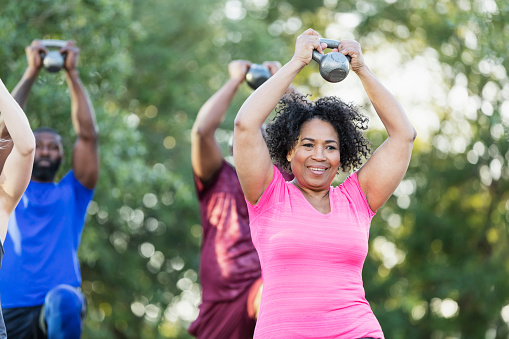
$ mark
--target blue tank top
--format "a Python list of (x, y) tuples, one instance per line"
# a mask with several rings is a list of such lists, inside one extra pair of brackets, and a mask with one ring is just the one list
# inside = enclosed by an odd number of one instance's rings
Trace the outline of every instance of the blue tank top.
[(93, 195), (93, 191), (83, 186), (71, 171), (58, 183), (42, 183), (31, 181), (16, 208), (9, 221), (7, 236), (4, 245), (5, 250), (8, 255), (4, 259), (0, 280), (0, 293), (4, 308), (28, 307), (42, 305), (46, 294), (53, 288), (60, 284), (66, 284), (76, 287), (81, 286), (81, 275), (77, 253), (85, 220), (87, 207)]

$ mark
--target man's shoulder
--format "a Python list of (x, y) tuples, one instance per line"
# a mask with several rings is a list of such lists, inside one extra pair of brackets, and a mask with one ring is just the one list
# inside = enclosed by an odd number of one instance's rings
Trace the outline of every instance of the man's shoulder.
[(69, 170), (59, 181), (55, 181), (50, 183), (42, 183), (31, 180), (25, 193), (30, 197), (33, 198), (37, 197), (42, 198), (44, 197), (40, 195), (46, 195), (45, 199), (49, 197), (48, 194), (54, 197), (57, 197), (55, 195), (61, 196), (65, 198), (69, 198), (69, 195), (84, 196), (93, 195), (94, 190), (87, 188), (81, 184), (75, 176), (73, 171)]
[(65, 184), (72, 180), (74, 178), (75, 180), (75, 177), (71, 169), (59, 180), (53, 180), (53, 182), (42, 182), (35, 180), (32, 178), (29, 183), (29, 186), (37, 186), (39, 185), (44, 188), (48, 188), (55, 187), (60, 185)]
[(59, 186), (73, 186), (81, 190), (88, 192), (92, 192), (95, 190), (86, 187), (77, 179), (73, 170), (72, 169), (67, 172), (57, 184)]
[(74, 181), (74, 180), (78, 181), (77, 180), (74, 174), (73, 170), (69, 170), (57, 183), (57, 185), (64, 184), (66, 184)]
[(224, 159), (221, 168), (215, 173), (213, 181), (215, 185), (220, 184), (220, 185), (225, 183), (228, 185), (234, 184), (235, 182), (239, 182), (239, 181), (235, 167), (232, 164), (225, 160)]
[(213, 194), (220, 192), (227, 192), (234, 193), (240, 190), (240, 185), (235, 168), (229, 163), (228, 163), (224, 158), (221, 166), (213, 175), (210, 179), (205, 182), (201, 182), (199, 178), (196, 178), (197, 189), (200, 199), (201, 199), (208, 195)]

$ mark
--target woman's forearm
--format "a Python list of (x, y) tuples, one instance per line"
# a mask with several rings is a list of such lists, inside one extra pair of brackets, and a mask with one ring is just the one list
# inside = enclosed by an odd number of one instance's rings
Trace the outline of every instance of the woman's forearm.
[(1, 80), (0, 81), (0, 111), (6, 127), (9, 131), (9, 133), (18, 152), (22, 154), (30, 154), (35, 147), (35, 140), (27, 118), (19, 105), (10, 94)]

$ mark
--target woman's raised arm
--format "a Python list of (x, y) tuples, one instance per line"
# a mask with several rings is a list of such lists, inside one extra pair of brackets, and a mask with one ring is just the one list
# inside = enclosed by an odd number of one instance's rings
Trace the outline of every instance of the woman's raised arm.
[(388, 137), (382, 145), (377, 149), (366, 163), (358, 172), (358, 180), (367, 198), (370, 207), (374, 212), (387, 201), (401, 181), (408, 167), (412, 151), (413, 143), (416, 136), (416, 132), (398, 101), (382, 84), (364, 62), (360, 46), (358, 42), (351, 40), (344, 40), (338, 47), (338, 51), (351, 57), (351, 68), (358, 75), (367, 94), (377, 114), (388, 132)]
[(235, 165), (242, 188), (247, 200), (255, 205), (273, 177), (273, 167), (269, 153), (261, 132), (262, 125), (285, 93), (298, 72), (311, 61), (313, 49), (317, 49), (322, 54), (322, 48), (320, 44), (318, 33), (311, 29), (309, 29), (297, 38), (295, 53), (291, 60), (254, 92), (250, 96), (241, 107), (235, 120), (233, 153)]
[(23, 111), (8, 91), (0, 79), (0, 112), (6, 127), (8, 129), (13, 145), (12, 150), (6, 159), (2, 170), (0, 174), (0, 212), (2, 215), (0, 221), (0, 238), (3, 243), (7, 230), (7, 222), (6, 218), (12, 213), (29, 183), (32, 171), (35, 148), (35, 139), (27, 119)]

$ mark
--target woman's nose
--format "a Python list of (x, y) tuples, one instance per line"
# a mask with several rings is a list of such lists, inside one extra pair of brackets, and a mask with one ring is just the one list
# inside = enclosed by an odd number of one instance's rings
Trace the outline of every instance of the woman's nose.
[(314, 151), (312, 155), (312, 158), (316, 160), (323, 160), (325, 159), (324, 150), (320, 147), (316, 147), (315, 146)]

